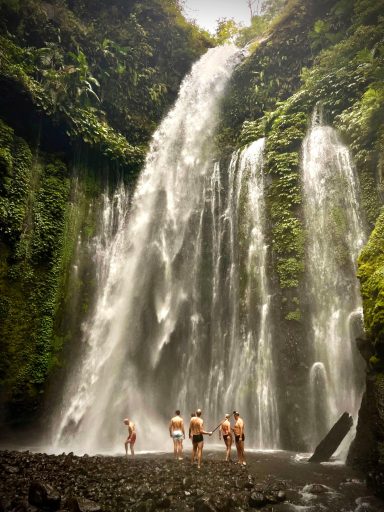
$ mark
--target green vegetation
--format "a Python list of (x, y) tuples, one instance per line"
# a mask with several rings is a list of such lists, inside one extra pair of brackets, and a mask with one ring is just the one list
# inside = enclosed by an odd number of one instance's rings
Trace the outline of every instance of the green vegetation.
[[(373, 227), (382, 203), (382, 169), (384, 140), (383, 107), (383, 19), (380, 15), (384, 7), (384, 2), (355, 1), (317, 2), (309, 0), (293, 0), (286, 3), (269, 25), (269, 36), (255, 48), (250, 56), (235, 73), (226, 99), (223, 124), (218, 143), (222, 151), (231, 151), (263, 136), (267, 136), (266, 155), (266, 171), (271, 177), (268, 193), (267, 214), (271, 222), (270, 237), (273, 263), (282, 294), (281, 303), (285, 318), (296, 321), (300, 315), (292, 314), (299, 310), (293, 301), (299, 296), (305, 270), (304, 259), (305, 234), (302, 222), (300, 167), (301, 144), (308, 126), (308, 121), (316, 104), (321, 103), (327, 120), (341, 131), (352, 150), (360, 180), (361, 201), (367, 224)], [(335, 208), (330, 214), (329, 225), (341, 269), (346, 262), (345, 249), (338, 235), (343, 225), (343, 215)]]
[(1, 175), (0, 218), (0, 286), (1, 294), (0, 317), (0, 343), (3, 356), (0, 365), (0, 380), (2, 387), (9, 390), (9, 399), (13, 407), (22, 402), (26, 413), (33, 409), (36, 398), (41, 389), (59, 347), (55, 346), (54, 324), (58, 309), (63, 282), (66, 272), (66, 258), (72, 254), (66, 245), (72, 242), (64, 239), (69, 210), (68, 202), (70, 187), (68, 169), (62, 161), (48, 157), (35, 160), (26, 142), (16, 136), (11, 128), (0, 122), (0, 140), (2, 155), (0, 170)]
[(358, 275), (361, 285), (361, 290), (364, 303), (364, 318), (366, 333), (374, 345), (379, 358), (384, 358), (384, 210), (380, 215), (373, 231), (367, 244), (361, 253), (359, 260), (359, 266)]
[(75, 278), (70, 271), (78, 238), (86, 241), (96, 231), (98, 198), (109, 182), (112, 190), (119, 178), (133, 186), (144, 157), (150, 137), (160, 120), (175, 98), (181, 81), (193, 63), (212, 43), (209, 36), (183, 18), (181, 8), (176, 0), (112, 0), (107, 3), (100, 0), (0, 0), (0, 112), (0, 348), (2, 355), (0, 366), (1, 405), (8, 420), (21, 423), (32, 420), (39, 407), (51, 372), (62, 364), (64, 345), (67, 339), (75, 340), (80, 334), (81, 315), (89, 306), (94, 278), (89, 260), (83, 273)]

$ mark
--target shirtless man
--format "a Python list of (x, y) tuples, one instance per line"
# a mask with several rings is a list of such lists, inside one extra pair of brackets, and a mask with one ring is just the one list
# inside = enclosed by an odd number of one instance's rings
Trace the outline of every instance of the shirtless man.
[(125, 448), (126, 456), (128, 456), (128, 443), (130, 446), (130, 451), (132, 456), (134, 456), (134, 446), (136, 439), (136, 433), (135, 424), (127, 418), (125, 419), (124, 420), (124, 424), (127, 425), (128, 429), (128, 436), (124, 444), (125, 444)]
[(245, 438), (244, 431), (244, 422), (237, 411), (234, 412), (235, 423), (233, 429), (232, 429), (234, 433), (235, 437), (235, 442), (237, 450), (238, 458), (238, 463), (246, 466), (244, 451), (244, 442)]
[(232, 434), (231, 433), (230, 416), (232, 415), (226, 414), (225, 416), (225, 420), (221, 423), (219, 431), (219, 437), (220, 441), (222, 436), (226, 447), (226, 460), (228, 463), (231, 459)]
[(170, 436), (173, 440), (174, 444), (174, 455), (175, 459), (182, 460), (183, 448), (183, 439), (185, 439), (185, 435), (184, 424), (183, 420), (180, 415), (180, 409), (175, 412), (176, 415), (171, 419), (169, 426), (169, 430)]
[[(191, 427), (191, 426), (189, 426), (189, 440), (190, 438), (192, 442)], [(191, 414), (191, 419), (195, 417), (196, 415), (196, 413), (194, 412), (192, 413)]]
[(192, 417), (190, 421), (190, 430), (192, 437), (192, 442), (193, 446), (191, 462), (193, 463), (197, 454), (198, 467), (199, 469), (201, 465), (202, 453), (204, 444), (204, 440), (203, 435), (207, 435), (211, 436), (213, 432), (208, 432), (203, 430), (203, 420), (201, 417), (202, 412), (199, 408), (196, 412), (196, 416)]

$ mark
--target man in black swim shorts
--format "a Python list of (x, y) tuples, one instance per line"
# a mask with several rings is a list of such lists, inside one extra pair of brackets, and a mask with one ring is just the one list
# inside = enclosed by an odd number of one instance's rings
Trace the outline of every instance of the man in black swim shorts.
[(196, 416), (192, 417), (190, 423), (190, 432), (192, 436), (192, 440), (193, 446), (191, 462), (194, 463), (195, 458), (197, 454), (198, 469), (201, 465), (202, 453), (204, 444), (204, 440), (203, 435), (207, 435), (211, 436), (213, 432), (207, 432), (203, 430), (203, 420), (201, 417), (202, 412), (199, 408), (196, 412)]
[(244, 442), (245, 438), (244, 429), (244, 421), (236, 410), (234, 413), (235, 422), (234, 426), (232, 430), (233, 430), (235, 437), (235, 442), (237, 450), (238, 458), (238, 464), (246, 465), (245, 459), (244, 448)]

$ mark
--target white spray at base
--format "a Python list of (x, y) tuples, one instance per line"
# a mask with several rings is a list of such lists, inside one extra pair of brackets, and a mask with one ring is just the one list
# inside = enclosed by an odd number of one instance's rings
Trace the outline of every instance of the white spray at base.
[[(356, 275), (357, 257), (363, 245), (365, 237), (359, 210), (358, 181), (349, 151), (341, 142), (336, 131), (323, 123), (321, 111), (315, 111), (311, 129), (303, 144), (303, 163), (304, 211), (307, 230), (307, 263), (309, 307), (313, 364), (310, 369), (309, 378), (310, 425), (308, 439), (309, 445), (312, 450), (345, 410), (356, 420), (363, 389), (363, 361), (356, 348), (356, 335), (361, 332), (362, 308), (358, 282)], [(347, 450), (348, 440), (343, 446)]]

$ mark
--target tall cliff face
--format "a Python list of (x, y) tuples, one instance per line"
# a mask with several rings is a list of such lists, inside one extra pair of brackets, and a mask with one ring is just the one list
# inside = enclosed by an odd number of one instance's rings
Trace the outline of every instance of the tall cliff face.
[(369, 482), (381, 496), (384, 496), (384, 356), (384, 320), (383, 316), (384, 308), (383, 296), (384, 284), (383, 274), (384, 266), (384, 215), (382, 211), (366, 246), (360, 254), (358, 275), (360, 280), (364, 306), (365, 328), (366, 338), (359, 340), (360, 349), (367, 363), (367, 385), (360, 412), (356, 438), (353, 443), (348, 458), (349, 464), (368, 470)]
[[(307, 378), (310, 361), (308, 342), (310, 304), (306, 287), (308, 276), (306, 249), (309, 233), (303, 221), (303, 191), (301, 177), (301, 149), (303, 140), (316, 105), (320, 105), (326, 123), (337, 128), (352, 152), (360, 184), (360, 199), (367, 234), (373, 228), (382, 204), (383, 118), (383, 21), (380, 15), (384, 6), (383, 2), (356, 0), (352, 2), (343, 1), (317, 2), (308, 1), (289, 2), (286, 9), (275, 23), (270, 34), (261, 40), (252, 54), (234, 75), (226, 102), (223, 123), (218, 143), (222, 150), (228, 151), (265, 135), (267, 139), (266, 154), (266, 168), (269, 178), (267, 213), (269, 219), (270, 273), (276, 276), (274, 300), (275, 322), (280, 326), (275, 341), (280, 379), (284, 382), (279, 398), (284, 426), (281, 433), (286, 447), (297, 449), (305, 448), (296, 440), (304, 437), (308, 419), (299, 404), (303, 401), (301, 392)], [(356, 445), (361, 441), (360, 429), (364, 422), (374, 422), (382, 413), (381, 399), (377, 396), (380, 386), (373, 387), (369, 376), (366, 397), (362, 403), (371, 408), (371, 419), (362, 411)], [(344, 225), (342, 211), (330, 213), (331, 231), (327, 234), (341, 263), (345, 256), (343, 245), (339, 243), (338, 226)], [(370, 291), (361, 276), (367, 337), (371, 337), (371, 310), (379, 307), (379, 295)], [(374, 266), (380, 261), (378, 253), (370, 256)], [(363, 276), (365, 266), (361, 259), (359, 275)], [(303, 436), (292, 437), (292, 432), (301, 431)], [(380, 314), (375, 320), (380, 326)], [(374, 279), (380, 281), (379, 272)]]
[(211, 44), (209, 38), (184, 20), (177, 2), (162, 1), (146, 2), (114, 0), (110, 2), (28, 0), (24, 2), (5, 1), (0, 4), (1, 30), (0, 45), (0, 349), (2, 356), (0, 367), (0, 421), (13, 425), (28, 425), (34, 420), (45, 395), (49, 375), (70, 360), (68, 351), (75, 352), (84, 314), (90, 306), (95, 277), (91, 248), (85, 249), (98, 224), (101, 195), (108, 183), (111, 190), (119, 180), (133, 186), (150, 137), (162, 116), (175, 99), (180, 82), (193, 63)]

